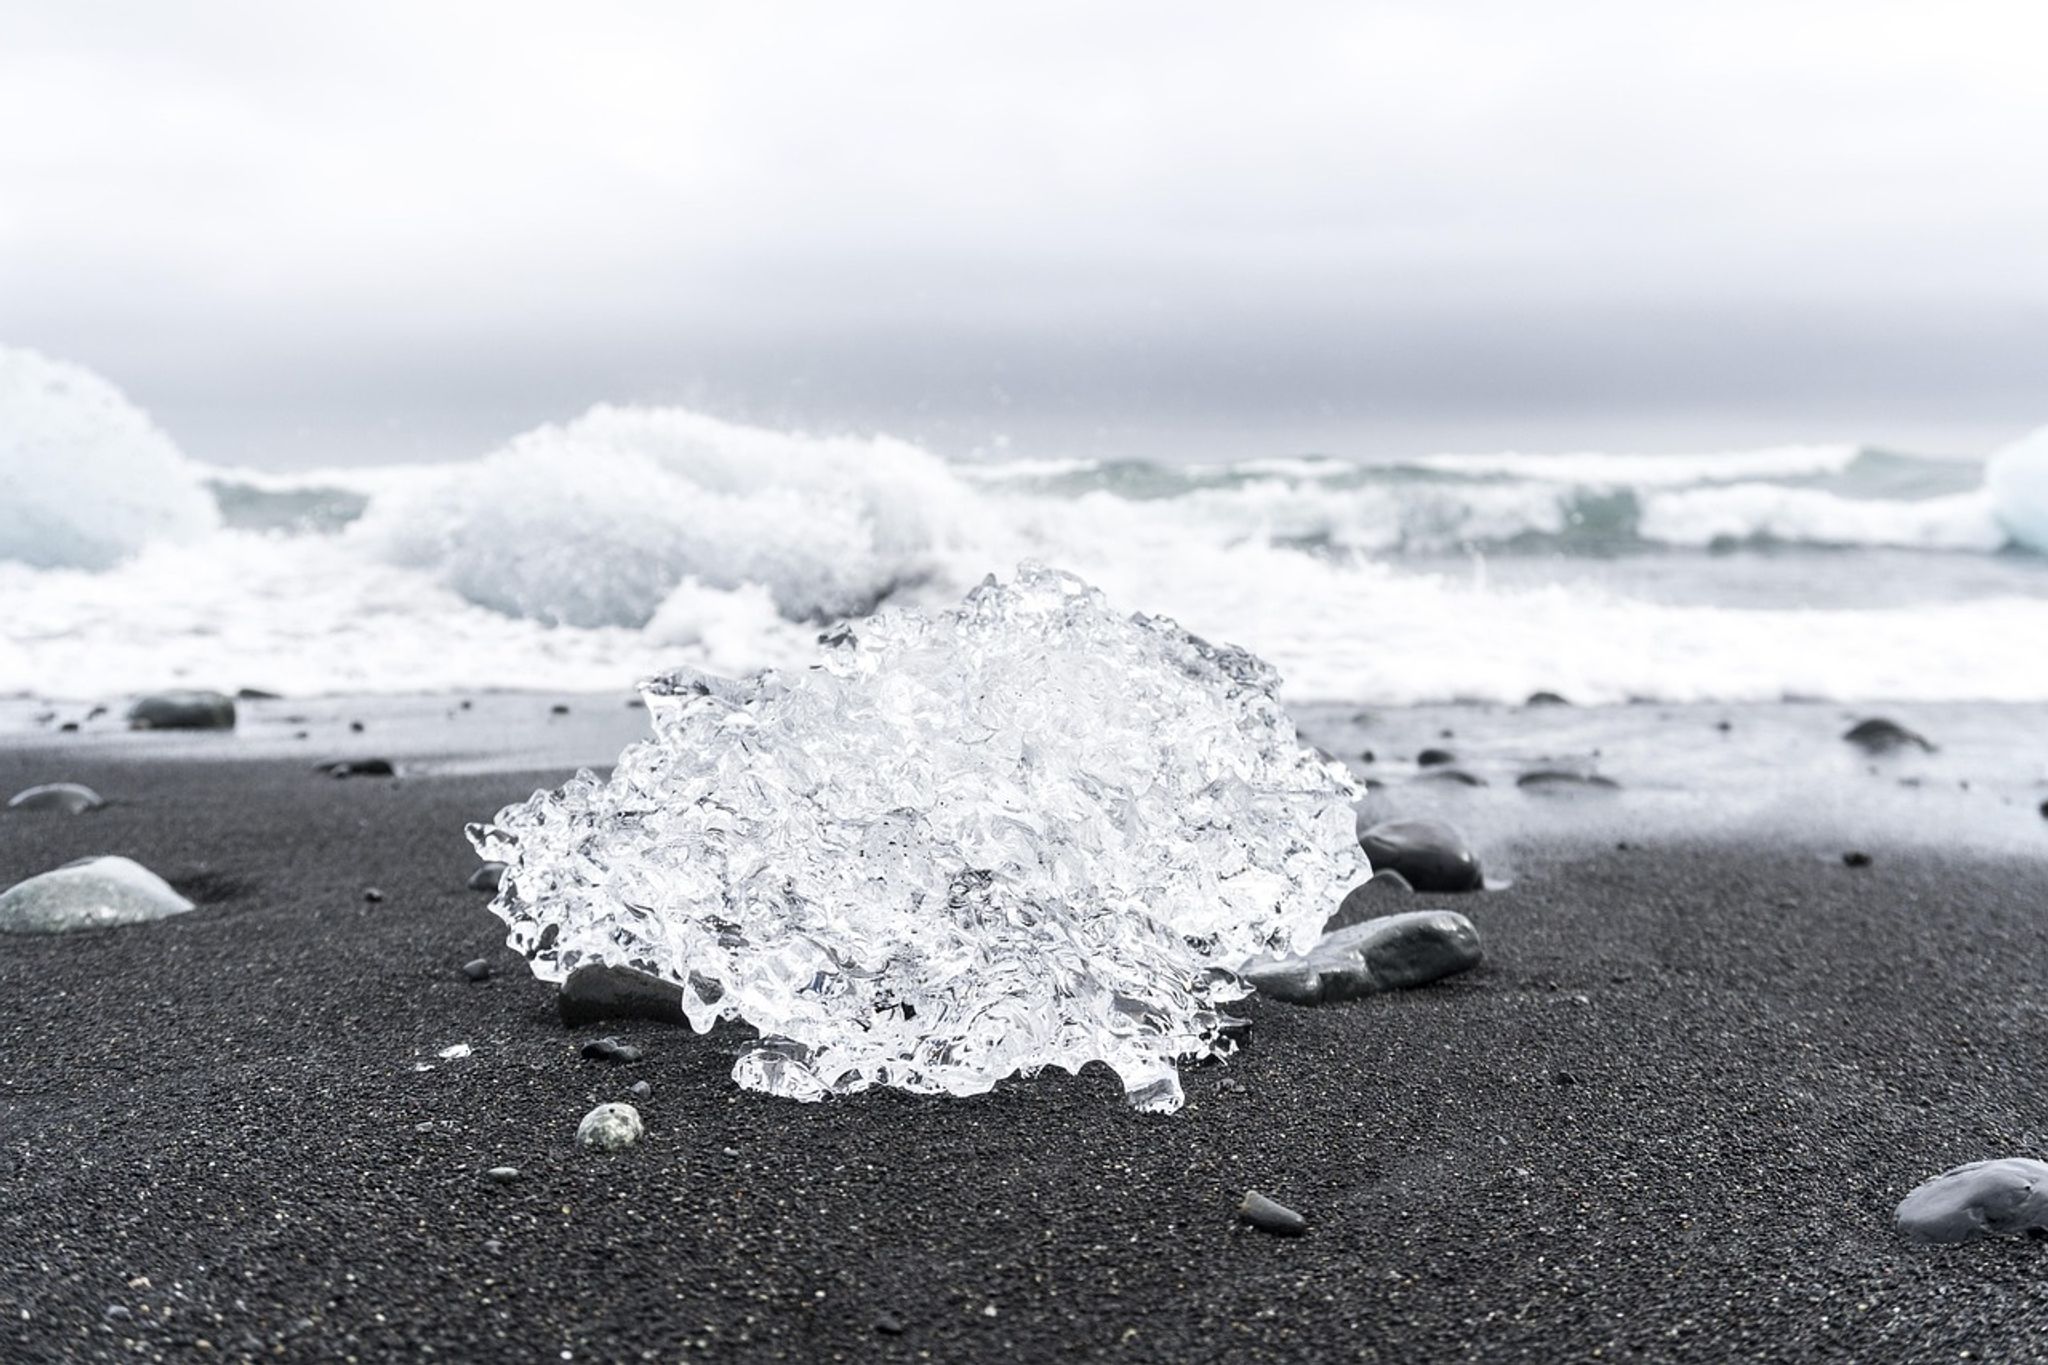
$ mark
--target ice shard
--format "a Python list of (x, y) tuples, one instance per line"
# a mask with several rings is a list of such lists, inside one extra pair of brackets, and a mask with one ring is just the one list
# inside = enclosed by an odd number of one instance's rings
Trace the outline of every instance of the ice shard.
[(1077, 577), (1028, 563), (1009, 584), (990, 578), (948, 613), (893, 610), (826, 633), (814, 666), (736, 681), (680, 670), (644, 685), (654, 736), (627, 748), (608, 781), (587, 772), (468, 831), (480, 855), (507, 865), (493, 906), (539, 977), (559, 982), (583, 965), (630, 969), (675, 983), (693, 1028), (740, 1018), (762, 1034), (733, 1070), (741, 1085), (803, 1100), (883, 1085), (925, 1093), (978, 1094), (1008, 1075), (1103, 1062), (1116, 1072), (1134, 1106), (1168, 1113), (1181, 1105), (1177, 1059), (1228, 1051), (1220, 1006), (1248, 991), (1229, 968), (1256, 954), (1306, 947), (1368, 867), (1354, 835), (1354, 784), (1341, 767), (1304, 747), (1276, 697), (1277, 674), (1247, 651), (1208, 644), (1166, 619), (1120, 613)]

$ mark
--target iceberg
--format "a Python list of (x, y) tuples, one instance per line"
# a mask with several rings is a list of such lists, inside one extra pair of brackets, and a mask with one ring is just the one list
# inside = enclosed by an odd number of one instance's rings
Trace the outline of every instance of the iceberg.
[(644, 684), (654, 735), (627, 748), (608, 781), (586, 772), (468, 829), (480, 857), (506, 864), (493, 907), (540, 978), (558, 982), (588, 965), (638, 972), (673, 983), (693, 1029), (740, 1019), (761, 1034), (732, 1072), (741, 1086), (806, 1101), (883, 1085), (920, 1093), (979, 1094), (1009, 1075), (1106, 1063), (1138, 1109), (1170, 1113), (1182, 1104), (1177, 1060), (1231, 1051), (1224, 1005), (1249, 993), (1234, 964), (1311, 943), (1347, 891), (1371, 874), (1354, 832), (1356, 786), (1341, 765), (1305, 748), (1275, 697), (1279, 676), (1246, 650), (1208, 644), (1167, 619), (1120, 613), (1078, 577), (1029, 563), (1007, 584), (990, 578), (947, 613), (894, 609), (826, 633), (814, 666), (736, 681), (682, 669)]

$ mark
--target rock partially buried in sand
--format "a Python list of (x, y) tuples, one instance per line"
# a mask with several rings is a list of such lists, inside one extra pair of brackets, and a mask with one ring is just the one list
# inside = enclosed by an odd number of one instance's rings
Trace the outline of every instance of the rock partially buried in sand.
[(219, 692), (196, 690), (178, 690), (144, 696), (132, 705), (126, 716), (131, 729), (233, 729), (236, 723), (235, 701)]
[(1261, 1230), (1280, 1236), (1300, 1236), (1307, 1230), (1307, 1221), (1302, 1215), (1255, 1190), (1248, 1190), (1241, 1201), (1238, 1212), (1240, 1219)]
[(1306, 955), (1260, 959), (1247, 963), (1241, 974), (1263, 994), (1297, 1005), (1333, 1004), (1382, 992), (1419, 986), (1473, 968), (1483, 957), (1477, 930), (1463, 914), (1433, 909), (1379, 917), (1327, 934)]
[(1414, 894), (1414, 887), (1398, 872), (1387, 870), (1378, 872), (1366, 882), (1347, 894), (1339, 909), (1324, 925), (1323, 932), (1327, 934), (1370, 920)]
[(636, 1108), (630, 1104), (611, 1102), (598, 1105), (586, 1114), (578, 1125), (577, 1138), (579, 1145), (593, 1150), (616, 1151), (633, 1145), (644, 1133), (644, 1124)]
[(1360, 844), (1374, 869), (1399, 872), (1418, 892), (1457, 893), (1476, 891), (1483, 887), (1483, 875), (1478, 860), (1461, 832), (1446, 822), (1430, 819), (1397, 819), (1377, 823), (1360, 834)]
[(651, 975), (624, 968), (592, 965), (576, 968), (562, 984), (557, 1001), (562, 1023), (572, 1027), (605, 1020), (640, 1019), (686, 1025), (681, 988)]
[(1583, 774), (1563, 769), (1541, 769), (1522, 774), (1516, 780), (1516, 787), (1536, 794), (1559, 795), (1619, 791), (1621, 785), (1612, 779), (1593, 774)]
[(1433, 767), (1421, 773), (1414, 779), (1416, 782), (1471, 787), (1483, 787), (1489, 785), (1486, 780), (1462, 769), (1451, 767)]
[(395, 767), (390, 760), (378, 757), (348, 760), (333, 760), (316, 765), (315, 770), (337, 778), (364, 777), (393, 777), (397, 775)]
[(1524, 703), (1525, 707), (1556, 706), (1567, 706), (1571, 705), (1568, 699), (1554, 691), (1540, 690), (1530, 694)]
[(104, 800), (92, 789), (81, 784), (61, 782), (33, 786), (14, 795), (7, 803), (9, 809), (28, 811), (57, 811), (73, 815), (99, 809), (105, 805)]
[(1888, 753), (1915, 746), (1926, 752), (1933, 752), (1936, 746), (1922, 736), (1887, 718), (1872, 718), (1857, 723), (1841, 737), (1845, 740), (1870, 753)]
[(1909, 1237), (1928, 1242), (1955, 1243), (1986, 1236), (2016, 1235), (2034, 1231), (2048, 1231), (2048, 1163), (2026, 1158), (2004, 1158), (1961, 1165), (1914, 1188), (1897, 1207), (1898, 1228)]
[(0, 933), (60, 933), (149, 922), (192, 910), (195, 906), (149, 870), (123, 856), (89, 857), (25, 880), (0, 895)]

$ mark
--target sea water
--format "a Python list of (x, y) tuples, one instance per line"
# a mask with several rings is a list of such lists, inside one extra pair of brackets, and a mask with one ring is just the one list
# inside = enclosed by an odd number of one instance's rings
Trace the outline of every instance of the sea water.
[(1516, 452), (1375, 459), (1253, 450), (1221, 465), (1089, 460), (956, 461), (886, 435), (765, 430), (675, 408), (599, 407), (448, 464), (282, 473), (211, 466), (192, 458), (104, 379), (25, 351), (0, 351), (0, 695), (82, 700), (171, 685), (260, 688), (301, 697), (497, 689), (626, 692), (638, 679), (681, 666), (733, 675), (809, 659), (820, 630), (888, 602), (934, 608), (1027, 559), (1060, 565), (1127, 603), (1252, 650), (1278, 667), (1289, 702), (1515, 702), (1540, 689), (1583, 703), (2048, 701), (2048, 446), (2023, 446), (1991, 463), (1846, 444), (1681, 455)]

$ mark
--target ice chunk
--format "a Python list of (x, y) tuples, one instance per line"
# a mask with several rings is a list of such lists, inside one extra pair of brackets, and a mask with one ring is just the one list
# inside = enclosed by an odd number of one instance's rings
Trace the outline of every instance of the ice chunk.
[(2048, 554), (2048, 426), (1993, 454), (1986, 468), (1986, 483), (1995, 517), (2014, 541), (2034, 551)]
[(1167, 620), (1121, 614), (1078, 578), (1028, 563), (1009, 585), (990, 579), (943, 615), (894, 610), (829, 634), (815, 667), (736, 682), (685, 670), (645, 685), (655, 737), (627, 748), (608, 782), (587, 773), (469, 830), (480, 855), (508, 864), (494, 907), (538, 975), (555, 982), (592, 963), (647, 973), (682, 988), (682, 1011), (700, 1032), (722, 1017), (747, 1020), (764, 1038), (733, 1070), (743, 1086), (807, 1100), (881, 1084), (926, 1093), (978, 1094), (1009, 1074), (1106, 1062), (1138, 1107), (1168, 1112), (1181, 1104), (1176, 1058), (1228, 1051), (1217, 1006), (1247, 993), (1229, 966), (1311, 941), (1350, 887), (1371, 874), (1354, 836), (1350, 777), (1303, 746), (1274, 696), (1278, 676), (1246, 651), (1207, 644)]
[(122, 856), (87, 857), (22, 881), (0, 895), (0, 933), (58, 933), (147, 922), (192, 910), (194, 905), (148, 869)]
[(214, 529), (218, 510), (191, 466), (166, 435), (104, 378), (77, 366), (50, 360), (31, 350), (0, 347), (0, 560), (17, 560), (37, 568), (106, 569), (157, 539), (192, 539)]

